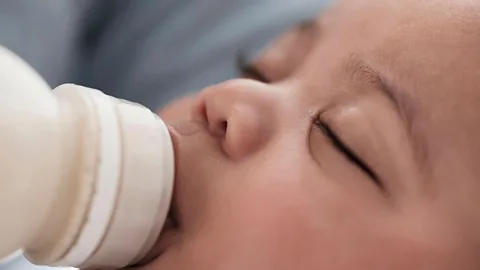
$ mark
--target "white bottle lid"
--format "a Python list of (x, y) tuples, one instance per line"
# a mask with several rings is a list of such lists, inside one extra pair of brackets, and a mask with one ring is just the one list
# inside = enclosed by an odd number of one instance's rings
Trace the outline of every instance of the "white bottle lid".
[(131, 264), (143, 258), (152, 247), (158, 237), (167, 215), (173, 190), (174, 166), (174, 157), (173, 148), (169, 132), (163, 121), (148, 109), (137, 104), (113, 98), (93, 89), (72, 85), (63, 85), (53, 91), (59, 95), (68, 95), (68, 91), (73, 91), (92, 101), (96, 110), (100, 133), (100, 142), (98, 148), (98, 164), (94, 187), (87, 216), (75, 243), (56, 265), (89, 268), (102, 268), (107, 267), (120, 268)]

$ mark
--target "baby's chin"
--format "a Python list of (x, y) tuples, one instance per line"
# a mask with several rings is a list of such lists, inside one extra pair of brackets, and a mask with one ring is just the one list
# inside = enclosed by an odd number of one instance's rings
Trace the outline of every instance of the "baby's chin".
[(196, 100), (196, 94), (192, 94), (194, 95), (189, 95), (178, 99), (173, 101), (163, 108), (157, 110), (156, 113), (166, 122), (176, 122), (186, 120), (191, 120), (191, 112)]

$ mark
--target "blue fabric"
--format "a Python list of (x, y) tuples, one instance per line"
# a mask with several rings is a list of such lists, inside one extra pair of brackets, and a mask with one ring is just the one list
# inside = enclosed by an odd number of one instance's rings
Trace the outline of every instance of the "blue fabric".
[(124, 1), (116, 2), (118, 7), (114, 16), (106, 25), (103, 33), (97, 45), (91, 68), (93, 76), (88, 82), (91, 86), (133, 101), (137, 101), (152, 109), (165, 104), (173, 98), (186, 93), (197, 91), (201, 88), (239, 75), (239, 61), (247, 61), (251, 59), (287, 28), (297, 23), (314, 17), (327, 4), (325, 0), (169, 0), (163, 1)]
[(284, 30), (297, 23), (315, 17), (330, 0), (146, 0), (139, 1), (125, 0), (68, 0), (64, 1), (50, 0), (5, 0), (0, 2), (0, 43), (14, 51), (30, 63), (53, 87), (66, 82), (73, 82), (100, 89), (112, 95), (142, 103), (153, 110), (179, 96), (239, 75), (239, 63), (248, 62)]

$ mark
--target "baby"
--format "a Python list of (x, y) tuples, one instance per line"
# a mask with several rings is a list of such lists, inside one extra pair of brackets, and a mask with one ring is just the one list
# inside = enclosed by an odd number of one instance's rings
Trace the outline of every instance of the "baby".
[(473, 0), (345, 0), (335, 4), (315, 22), (300, 26), (266, 51), (262, 58), (246, 70), (248, 79), (233, 80), (209, 87), (196, 96), (172, 105), (161, 114), (171, 127), (177, 155), (176, 188), (172, 216), (176, 224), (164, 232), (151, 255), (134, 269), (153, 270), (241, 270), (248, 269), (271, 270), (396, 270), (459, 270), (480, 269), (480, 53), (480, 2)]

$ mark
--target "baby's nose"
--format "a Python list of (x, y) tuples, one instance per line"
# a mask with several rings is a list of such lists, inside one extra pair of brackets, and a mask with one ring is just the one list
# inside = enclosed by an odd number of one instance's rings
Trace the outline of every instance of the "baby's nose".
[(279, 99), (277, 94), (273, 91), (269, 85), (251, 80), (243, 79), (229, 81), (206, 89), (200, 94), (199, 102), (195, 110), (194, 115), (199, 118), (207, 124), (211, 134), (222, 139), (222, 146), (226, 154), (235, 159), (243, 158), (260, 150), (270, 139), (277, 128), (278, 116), (276, 118)]

